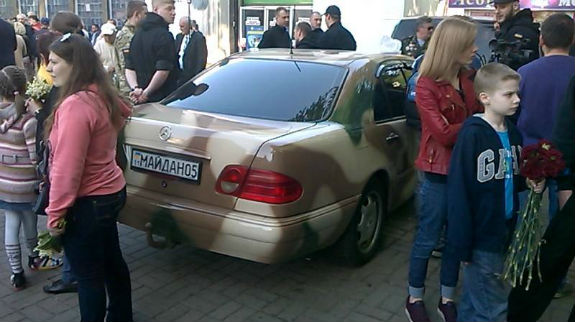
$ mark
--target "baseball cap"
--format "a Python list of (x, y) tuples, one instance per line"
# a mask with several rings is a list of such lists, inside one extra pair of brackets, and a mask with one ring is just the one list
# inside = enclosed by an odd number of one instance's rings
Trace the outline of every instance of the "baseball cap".
[(50, 21), (49, 18), (45, 17), (43, 17), (40, 19), (40, 23), (43, 25), (49, 25)]
[(115, 26), (110, 23), (105, 23), (101, 28), (101, 34), (104, 35), (111, 35), (115, 34), (116, 30)]
[(504, 4), (513, 2), (518, 1), (520, 0), (491, 0), (490, 3), (491, 4)]
[(338, 6), (334, 5), (329, 5), (331, 6), (328, 6), (324, 14), (324, 15), (328, 15), (326, 14), (341, 16), (341, 12)]

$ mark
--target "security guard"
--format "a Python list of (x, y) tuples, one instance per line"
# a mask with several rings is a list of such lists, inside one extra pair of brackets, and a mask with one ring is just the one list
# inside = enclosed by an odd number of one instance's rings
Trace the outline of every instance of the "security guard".
[(431, 37), (434, 28), (432, 24), (432, 19), (426, 16), (422, 16), (416, 20), (416, 33), (413, 35), (403, 39), (402, 44), (401, 51), (403, 55), (407, 55), (416, 58), (423, 54), (427, 48), (429, 40)]
[(507, 64), (512, 68), (516, 70), (523, 65), (539, 57), (539, 24), (534, 23), (532, 12), (528, 8), (520, 10), (519, 0), (493, 0), (492, 3), (495, 8), (495, 19), (496, 39), (500, 42), (502, 41), (510, 43), (520, 43), (518, 50), (517, 56), (521, 56), (526, 50), (530, 51), (528, 56), (524, 59), (512, 59)]
[(353, 36), (341, 23), (341, 12), (338, 6), (330, 5), (324, 14), (328, 29), (321, 38), (319, 46), (322, 49), (347, 50), (356, 51), (356, 42)]

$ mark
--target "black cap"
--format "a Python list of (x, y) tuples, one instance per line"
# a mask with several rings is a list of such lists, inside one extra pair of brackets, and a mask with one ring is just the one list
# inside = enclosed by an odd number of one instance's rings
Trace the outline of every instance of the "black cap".
[(341, 12), (338, 6), (334, 5), (329, 5), (331, 6), (328, 6), (324, 14), (325, 15), (330, 14), (328, 15), (337, 16), (341, 16)]
[(505, 4), (517, 1), (520, 1), (518, 0), (491, 0), (490, 3), (491, 4)]

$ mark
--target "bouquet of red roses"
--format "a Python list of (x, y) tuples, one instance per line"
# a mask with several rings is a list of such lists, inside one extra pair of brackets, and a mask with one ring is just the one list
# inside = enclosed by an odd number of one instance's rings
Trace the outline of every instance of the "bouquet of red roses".
[[(503, 278), (510, 281), (513, 287), (523, 284), (525, 277), (526, 281), (525, 290), (528, 290), (533, 276), (533, 271), (536, 266), (537, 268), (538, 277), (541, 281), (541, 276), (539, 268), (540, 253), (540, 249), (542, 242), (541, 236), (542, 232), (542, 219), (540, 214), (540, 210), (542, 199), (542, 193), (536, 193), (531, 186), (526, 204), (519, 216), (518, 223), (511, 242), (506, 259)], [(551, 142), (541, 139), (538, 143), (527, 146), (522, 150), (520, 162), (520, 172), (522, 176), (534, 182), (539, 182), (545, 178), (557, 176), (563, 169), (565, 165), (561, 152), (554, 148)]]

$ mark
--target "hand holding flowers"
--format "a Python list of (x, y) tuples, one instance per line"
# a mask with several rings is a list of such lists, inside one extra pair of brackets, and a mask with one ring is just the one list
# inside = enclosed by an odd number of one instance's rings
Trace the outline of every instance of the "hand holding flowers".
[(523, 284), (525, 279), (525, 290), (528, 290), (533, 276), (535, 268), (540, 281), (541, 275), (539, 270), (540, 248), (545, 241), (541, 239), (542, 235), (541, 227), (542, 221), (540, 210), (542, 199), (542, 193), (545, 187), (545, 178), (557, 176), (565, 166), (561, 152), (554, 148), (551, 142), (541, 139), (538, 143), (525, 147), (522, 152), (520, 164), (520, 174), (526, 178), (527, 185), (530, 189), (527, 202), (519, 216), (517, 226), (510, 245), (505, 263), (503, 279), (510, 281), (513, 287)]

